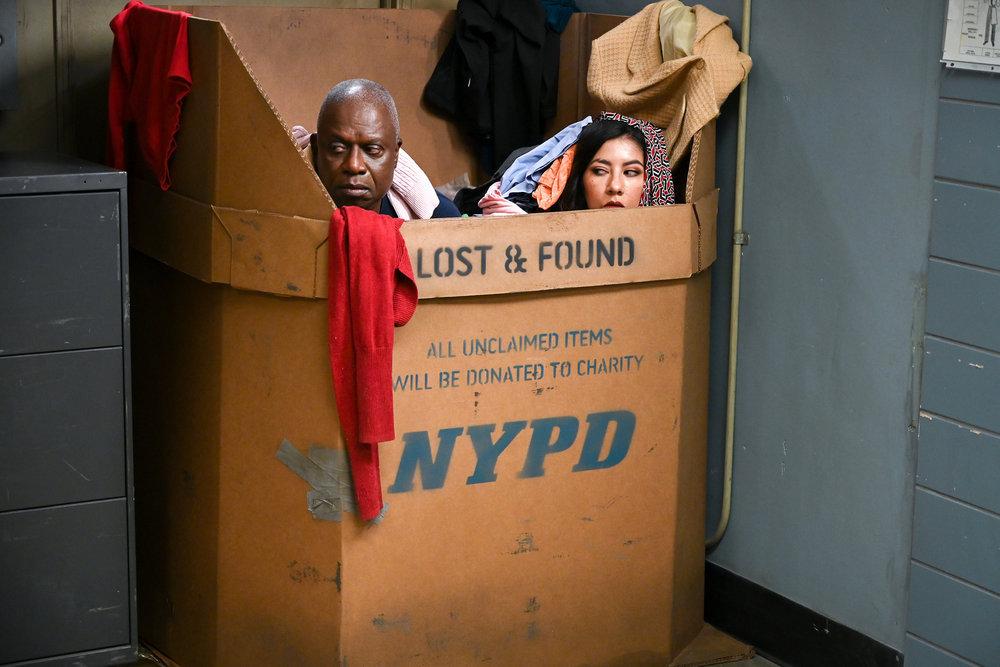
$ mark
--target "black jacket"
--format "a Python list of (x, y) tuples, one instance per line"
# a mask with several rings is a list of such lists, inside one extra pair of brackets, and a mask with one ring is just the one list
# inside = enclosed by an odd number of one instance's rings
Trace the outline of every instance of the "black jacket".
[(541, 141), (546, 121), (555, 114), (559, 59), (559, 34), (546, 25), (546, 15), (538, 0), (458, 0), (455, 33), (424, 90), (424, 99), (431, 108), (457, 121), (470, 139), (484, 169), (491, 173), (499, 161), (519, 146), (534, 145)]

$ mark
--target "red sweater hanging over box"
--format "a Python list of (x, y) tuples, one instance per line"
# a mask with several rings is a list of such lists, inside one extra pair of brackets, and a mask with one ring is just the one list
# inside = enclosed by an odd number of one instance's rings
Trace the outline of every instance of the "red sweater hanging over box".
[(378, 517), (383, 508), (377, 444), (395, 439), (392, 386), (392, 358), (395, 326), (404, 326), (415, 312), (418, 296), (407, 248), (400, 232), (401, 220), (355, 207), (343, 207), (333, 211), (329, 233), (329, 350), (333, 382), (340, 422), (346, 442), (359, 514), (366, 521)]
[(175, 136), (179, 128), (182, 101), (191, 89), (192, 82), (189, 64), (187, 22), (190, 14), (148, 7), (137, 0), (131, 0), (111, 21), (110, 26), (115, 36), (112, 54), (109, 93), (107, 161), (117, 169), (126, 169), (126, 126), (134, 123), (136, 138), (142, 158), (155, 175), (162, 190), (170, 188), (168, 162), (176, 147)]

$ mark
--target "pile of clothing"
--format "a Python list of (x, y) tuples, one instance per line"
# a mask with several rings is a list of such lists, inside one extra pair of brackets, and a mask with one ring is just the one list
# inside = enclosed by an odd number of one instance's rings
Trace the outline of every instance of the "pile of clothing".
[[(565, 190), (576, 153), (576, 141), (585, 127), (591, 124), (595, 119), (590, 116), (568, 126), (540, 145), (513, 153), (488, 182), (475, 188), (462, 189), (455, 197), (456, 206), (465, 214), (506, 215), (545, 211), (553, 207)], [(675, 194), (663, 130), (649, 122), (613, 112), (602, 112), (596, 119), (617, 121), (639, 128), (646, 141), (646, 175), (640, 206), (655, 206), (675, 204)]]
[[(749, 73), (752, 60), (740, 51), (726, 18), (700, 5), (689, 7), (679, 0), (668, 0), (650, 5), (593, 42), (588, 74), (588, 92), (608, 110), (597, 118), (617, 120), (640, 128), (646, 140), (646, 182), (640, 206), (675, 204), (674, 185), (670, 167), (686, 157), (696, 133), (719, 114), (721, 104)], [(542, 143), (513, 150), (485, 183), (458, 191), (454, 200), (462, 214), (517, 214), (548, 210), (557, 202), (565, 187), (572, 167), (577, 137), (596, 118), (588, 117), (567, 126)]]

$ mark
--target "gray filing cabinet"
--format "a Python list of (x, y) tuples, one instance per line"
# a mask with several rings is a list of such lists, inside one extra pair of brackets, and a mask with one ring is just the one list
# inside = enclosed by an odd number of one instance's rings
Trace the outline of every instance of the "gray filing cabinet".
[(130, 404), (126, 174), (66, 156), (0, 152), (0, 664), (102, 665), (134, 662), (137, 644)]

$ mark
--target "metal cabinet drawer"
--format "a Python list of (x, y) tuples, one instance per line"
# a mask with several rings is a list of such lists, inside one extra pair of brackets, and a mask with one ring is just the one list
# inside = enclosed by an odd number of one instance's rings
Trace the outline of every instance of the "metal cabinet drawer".
[(12, 196), (0, 198), (0, 355), (122, 345), (122, 293), (120, 275), (120, 231), (119, 196), (117, 192)]
[(61, 507), (27, 510), (0, 514), (0, 615), (0, 663), (46, 657), (96, 648), (130, 644), (130, 616), (129, 571), (126, 498)]
[(124, 496), (126, 487), (123, 357), (121, 348), (0, 357), (0, 511)]

